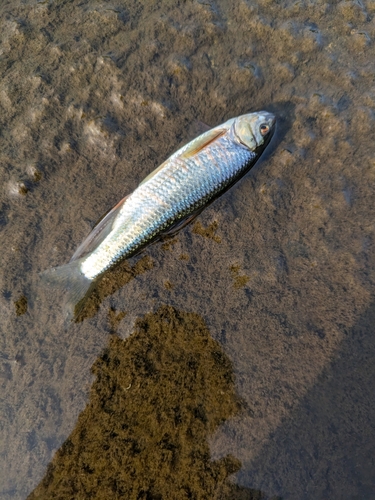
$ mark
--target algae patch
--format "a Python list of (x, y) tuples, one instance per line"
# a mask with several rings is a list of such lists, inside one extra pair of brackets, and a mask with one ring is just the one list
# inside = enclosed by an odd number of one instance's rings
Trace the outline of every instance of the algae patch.
[(20, 316), (26, 313), (28, 309), (28, 303), (27, 298), (23, 295), (21, 296), (20, 296), (18, 300), (14, 302), (15, 307), (17, 316)]
[(25, 196), (29, 191), (29, 190), (25, 184), (20, 182), (18, 191), (20, 195)]
[(230, 269), (233, 281), (233, 287), (237, 289), (243, 288), (248, 282), (250, 279), (249, 277), (243, 274), (240, 274), (240, 266), (237, 264), (230, 266)]
[(172, 250), (174, 245), (177, 243), (177, 239), (175, 238), (169, 238), (171, 239), (166, 239), (166, 241), (162, 244), (161, 248), (166, 251), (168, 251)]
[(213, 240), (214, 241), (218, 243), (221, 243), (221, 239), (217, 234), (216, 236), (216, 231), (218, 227), (218, 225), (217, 221), (215, 221), (205, 228), (202, 225), (199, 221), (194, 224), (192, 231), (194, 233)]
[(239, 410), (240, 402), (235, 390), (234, 376), (231, 363), (217, 342), (213, 340), (202, 318), (196, 314), (182, 312), (164, 305), (155, 313), (151, 313), (137, 321), (134, 334), (125, 340), (111, 336), (107, 347), (91, 368), (96, 378), (91, 389), (89, 403), (78, 419), (76, 427), (54, 457), (43, 480), (28, 498), (32, 499), (63, 498), (81, 498), (188, 499), (192, 498), (207, 499), (215, 498), (229, 475), (239, 470), (240, 462), (230, 455), (216, 461), (211, 460), (208, 438), (219, 425)]
[(172, 290), (174, 287), (174, 285), (168, 280), (164, 282), (164, 287), (168, 290)]

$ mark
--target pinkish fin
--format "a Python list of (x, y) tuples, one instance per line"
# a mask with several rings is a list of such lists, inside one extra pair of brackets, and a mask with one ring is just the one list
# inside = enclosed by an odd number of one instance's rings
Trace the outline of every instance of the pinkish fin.
[(227, 132), (227, 129), (219, 128), (209, 129), (209, 127), (201, 122), (199, 122), (200, 127), (205, 129), (204, 133), (194, 139), (182, 148), (182, 151), (179, 155), (178, 152), (174, 153), (171, 157), (150, 173), (139, 185), (139, 186), (145, 183), (155, 176), (158, 172), (162, 170), (172, 157), (177, 156), (181, 158), (188, 158), (192, 156), (200, 151), (214, 141), (214, 140), (223, 135)]
[(76, 261), (94, 250), (108, 235), (112, 228), (113, 223), (124, 204), (129, 195), (124, 198), (102, 217), (94, 227), (90, 233), (77, 249), (70, 260), (70, 262)]
[(227, 129), (219, 128), (215, 128), (203, 134), (191, 142), (184, 148), (180, 158), (188, 158), (193, 156), (201, 151), (206, 147), (213, 142), (218, 138), (224, 135), (227, 131)]

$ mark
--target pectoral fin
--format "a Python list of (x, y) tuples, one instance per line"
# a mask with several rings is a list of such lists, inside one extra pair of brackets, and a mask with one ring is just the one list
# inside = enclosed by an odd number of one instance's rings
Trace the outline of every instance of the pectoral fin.
[(203, 134), (191, 142), (184, 148), (182, 153), (180, 157), (186, 159), (191, 157), (200, 152), (210, 144), (220, 137), (224, 135), (227, 131), (227, 129), (219, 128), (214, 128)]
[(111, 230), (114, 222), (129, 195), (124, 198), (109, 211), (99, 220), (85, 240), (81, 244), (77, 249), (73, 255), (70, 261), (71, 262), (75, 261), (91, 252), (107, 237)]
[(158, 172), (162, 170), (169, 161), (176, 156), (180, 158), (185, 159), (189, 158), (196, 154), (202, 150), (218, 138), (225, 134), (228, 129), (226, 128), (215, 128), (207, 131), (195, 139), (194, 139), (181, 149), (181, 153), (178, 152), (173, 154), (169, 159), (164, 162), (157, 168), (148, 175), (139, 185), (140, 186), (148, 181), (155, 176)]

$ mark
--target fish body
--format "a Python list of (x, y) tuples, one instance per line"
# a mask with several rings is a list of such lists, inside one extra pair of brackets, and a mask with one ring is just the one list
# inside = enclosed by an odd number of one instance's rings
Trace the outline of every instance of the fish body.
[(273, 133), (276, 118), (270, 113), (263, 111), (233, 118), (201, 135), (177, 151), (159, 167), (141, 182), (133, 192), (118, 203), (98, 224), (74, 254), (69, 264), (49, 270), (45, 274), (46, 279), (61, 284), (69, 294), (69, 301), (72, 307), (84, 297), (93, 283), (120, 260), (133, 256), (149, 243), (164, 235), (175, 231), (196, 215), (208, 204), (242, 177), (255, 163), (267, 145)]

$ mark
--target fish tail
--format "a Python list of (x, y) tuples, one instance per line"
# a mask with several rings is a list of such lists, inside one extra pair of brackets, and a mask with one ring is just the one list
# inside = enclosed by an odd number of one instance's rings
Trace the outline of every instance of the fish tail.
[(83, 259), (79, 259), (68, 264), (46, 270), (40, 274), (42, 282), (55, 287), (65, 292), (66, 299), (64, 307), (64, 318), (65, 326), (67, 326), (78, 313), (76, 306), (83, 303), (83, 299), (87, 296), (90, 289), (93, 284), (93, 280), (89, 279), (81, 272), (80, 265)]

